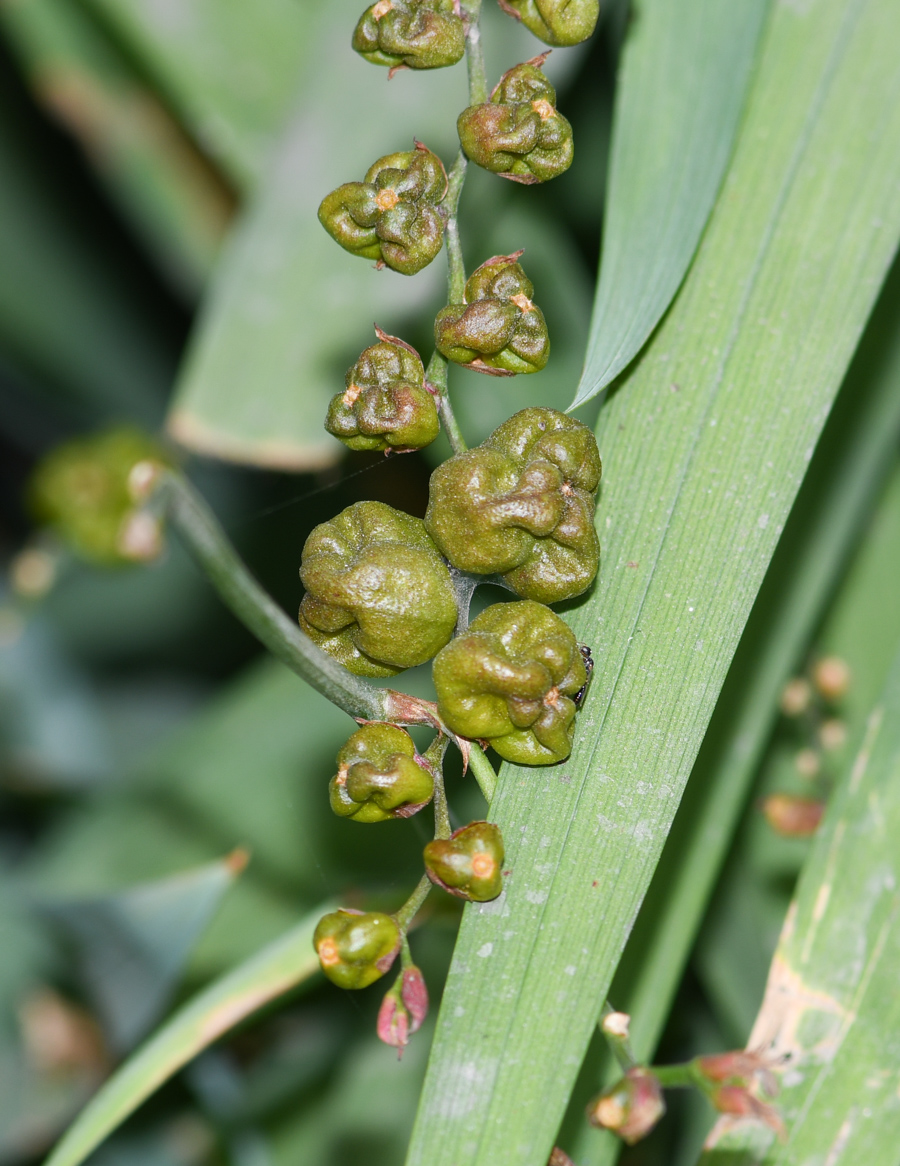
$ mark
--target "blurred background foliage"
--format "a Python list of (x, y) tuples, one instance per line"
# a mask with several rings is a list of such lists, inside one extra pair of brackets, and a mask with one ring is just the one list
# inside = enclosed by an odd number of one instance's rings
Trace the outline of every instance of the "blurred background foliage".
[[(459, 70), (430, 79), (426, 101), (417, 75), (376, 79), (345, 45), (359, 0), (0, 0), (0, 550), (5, 568), (0, 601), (0, 1166), (37, 1163), (107, 1072), (179, 999), (257, 950), (326, 898), (394, 907), (416, 880), (425, 829), (416, 819), (362, 831), (331, 816), (325, 790), (348, 719), (257, 649), (173, 540), (160, 564), (107, 572), (71, 560), (33, 531), (24, 488), (35, 461), (62, 438), (123, 421), (170, 428), (195, 449), (188, 468), (258, 577), (289, 612), (297, 608), (299, 551), (311, 527), (357, 499), (374, 498), (422, 515), (431, 456), (345, 455), (320, 427), (325, 405), (376, 322), (427, 350), (427, 312), (441, 303), (437, 271), (415, 282), (361, 268), (332, 247), (313, 215), (320, 194), (414, 132), (449, 160), (453, 149), (452, 111), (465, 103)], [(197, 1059), (90, 1159), (98, 1166), (288, 1166), (399, 1166), (403, 1159), (431, 1037), (426, 1026), (400, 1062), (373, 1036), (380, 989), (348, 995), (316, 980)], [(850, 756), (900, 637), (900, 483), (893, 430), (879, 481), (860, 502), (854, 551), (842, 554), (822, 592), (827, 614), (794, 663), (800, 673), (825, 652), (848, 660), (853, 681), (830, 712), (845, 725), (845, 741), (824, 752), (813, 721), (776, 719), (746, 811), (669, 1017), (660, 1056), (671, 1060), (744, 1043), (759, 1005), (771, 956), (809, 841), (776, 837), (758, 808), (764, 794), (824, 788)], [(546, 189), (528, 190), (473, 173), (463, 201), (463, 237), (471, 257), (523, 248), (553, 335), (554, 359), (542, 375), (490, 395), (459, 371), (453, 386), (464, 431), (479, 440), (513, 410), (535, 402), (566, 408), (581, 370), (599, 249), (606, 160), (623, 6), (617, 5), (588, 46), (551, 57), (548, 67), (581, 148), (570, 172)], [(704, 1102), (686, 1096), (652, 1138), (624, 1155), (629, 1165), (691, 1163), (712, 1120)], [(458, 907), (439, 900), (413, 946), (436, 999), (452, 948)], [(490, 75), (535, 52), (534, 42), (490, 4), (485, 10)], [(862, 348), (848, 386), (887, 376), (897, 392), (899, 358), (875, 338)], [(455, 777), (450, 793), (457, 824), (484, 813), (478, 794)], [(47, 554), (58, 578), (44, 595), (21, 554), (27, 546)], [(877, 327), (895, 335), (900, 279), (884, 288)], [(410, 678), (414, 691), (428, 693), (428, 672)]]

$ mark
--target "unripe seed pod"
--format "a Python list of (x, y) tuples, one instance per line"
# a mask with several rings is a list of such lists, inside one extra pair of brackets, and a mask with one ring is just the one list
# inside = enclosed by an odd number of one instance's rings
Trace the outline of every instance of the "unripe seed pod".
[(378, 912), (365, 913), (348, 909), (340, 909), (322, 917), (315, 930), (313, 941), (322, 969), (328, 978), (340, 987), (348, 989), (364, 988), (378, 979), (388, 971), (400, 949), (401, 939), (399, 927), (391, 916)]
[(850, 668), (844, 660), (836, 656), (828, 656), (818, 660), (813, 670), (813, 683), (823, 698), (830, 702), (836, 702), (846, 695), (850, 685)]
[(490, 102), (469, 107), (458, 117), (457, 128), (462, 148), (468, 157), (477, 164), (506, 178), (525, 184), (544, 182), (564, 172), (571, 165), (574, 150), (571, 124), (555, 109), (556, 91), (540, 69), (547, 54), (508, 70), (492, 93)]
[(463, 57), (465, 50), (465, 28), (453, 0), (379, 0), (364, 12), (353, 34), (352, 47), (371, 63), (396, 68), (430, 69), (453, 65)]
[(518, 261), (521, 251), (507, 256), (494, 256), (473, 272), (465, 286), (463, 304), (451, 304), (440, 311), (435, 322), (435, 340), (437, 348), (446, 358), (478, 372), (501, 376), (537, 372), (545, 366), (549, 357), (550, 345), (546, 323), (540, 309), (532, 302), (533, 286)]
[(495, 824), (484, 821), (475, 821), (455, 831), (449, 839), (436, 839), (426, 845), (423, 855), (427, 874), (431, 881), (453, 895), (470, 901), (483, 902), (495, 899), (502, 892), (502, 870), (504, 851), (501, 831)]
[(509, 14), (520, 20), (533, 34), (546, 43), (558, 46), (571, 46), (586, 40), (593, 32), (597, 23), (600, 5), (599, 0), (499, 0), (501, 7)]
[(574, 634), (559, 616), (544, 605), (527, 600), (490, 606), (473, 621), (466, 632), (452, 640), (436, 657), (432, 670), (440, 716), (453, 732), (470, 739), (486, 739), (501, 757), (519, 764), (544, 765), (564, 760), (571, 752), (576, 706), (572, 698), (586, 681), (585, 666)]
[(136, 464), (149, 461), (155, 464), (167, 464), (170, 460), (158, 444), (134, 428), (117, 428), (91, 437), (72, 440), (57, 447), (39, 463), (29, 485), (29, 500), (36, 519), (52, 526), (78, 555), (86, 559), (106, 565), (120, 565), (154, 557), (161, 548), (160, 530), (157, 520), (136, 510), (129, 488), (129, 474)]
[(352, 253), (375, 261), (403, 274), (412, 275), (430, 263), (440, 251), (443, 243), (444, 220), (439, 206), (447, 192), (448, 180), (441, 160), (419, 142), (415, 150), (383, 156), (368, 170), (364, 181), (343, 184), (324, 198), (318, 212), (320, 222), (339, 244)]
[(528, 408), (510, 417), (481, 445), (449, 459), (432, 474), (425, 526), (441, 551), (456, 568), (479, 574), (500, 574), (519, 595), (547, 604), (576, 596), (588, 588), (598, 572), (600, 551), (594, 524), (595, 497), (602, 469), (594, 434), (580, 422), (553, 409)]
[(416, 350), (398, 338), (388, 335), (376, 327), (379, 342), (365, 350), (346, 375), (346, 390), (332, 398), (325, 423), (326, 430), (354, 450), (410, 450), (424, 447), (436, 438), (440, 428), (437, 401), (425, 382), (424, 367)]
[(649, 1070), (637, 1067), (629, 1070), (622, 1079), (590, 1102), (587, 1108), (587, 1117), (592, 1125), (610, 1130), (631, 1146), (645, 1137), (657, 1124), (665, 1112), (665, 1105), (658, 1080)]
[(312, 531), (303, 549), (300, 577), (307, 591), (300, 606), (299, 625), (317, 644), (355, 674), (374, 677), (389, 676), (429, 660), (452, 636), (457, 618), (455, 594), (448, 568), (421, 521), (379, 502), (358, 502)]
[(394, 725), (373, 723), (364, 725), (352, 735), (337, 755), (338, 773), (332, 778), (329, 789), (331, 807), (336, 814), (359, 822), (372, 823), (412, 816), (432, 799), (434, 786), (432, 775), (418, 763), (414, 742), (406, 731)]

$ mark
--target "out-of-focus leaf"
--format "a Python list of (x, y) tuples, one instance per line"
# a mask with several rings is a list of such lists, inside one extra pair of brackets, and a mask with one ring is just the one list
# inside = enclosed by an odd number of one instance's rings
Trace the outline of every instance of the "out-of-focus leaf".
[(230, 194), (157, 97), (137, 76), (103, 31), (76, 0), (17, 0), (0, 5), (0, 20), (23, 60), (33, 88), (50, 111), (79, 139), (122, 208), (175, 286), (192, 297), (197, 294), (210, 270), (233, 208)]
[[(860, 538), (883, 540), (875, 533), (900, 521), (894, 502), (882, 501), (876, 526), (867, 527), (874, 499), (896, 459), (900, 419), (900, 266), (895, 264), (840, 392), (744, 632), (661, 859), (609, 993), (616, 1006), (632, 1014), (631, 1041), (641, 1060), (652, 1056), (749, 789), (778, 715), (778, 699), (822, 615), (847, 556)], [(731, 1026), (731, 1044), (743, 1044), (756, 1011), (791, 887), (779, 876), (777, 895), (750, 885), (740, 857), (727, 876), (740, 901), (722, 908), (722, 925), (739, 941), (733, 945), (720, 936), (702, 946), (723, 974), (715, 979), (725, 990), (714, 994), (724, 1028)], [(573, 1097), (579, 1130), (570, 1152), (581, 1166), (604, 1166), (617, 1157), (622, 1143), (612, 1135), (590, 1129), (582, 1119), (583, 1096)], [(784, 867), (784, 850), (803, 857), (805, 846), (778, 841), (765, 866), (775, 881), (774, 863)], [(601, 1047), (602, 1078), (608, 1084), (620, 1071), (606, 1049)], [(885, 613), (889, 602), (875, 591), (862, 602), (867, 611)], [(760, 822), (768, 848), (772, 849), (772, 833)], [(900, 605), (894, 605), (898, 626), (900, 637)], [(896, 561), (890, 555), (885, 567), (892, 571)]]
[(0, 782), (85, 785), (109, 774), (111, 767), (110, 741), (89, 680), (63, 653), (46, 623), (38, 618), (27, 619), (11, 606), (1, 609), (9, 625), (6, 635), (0, 638)]
[(892, 44), (900, 34), (900, 11), (874, 0), (822, 0), (813, 6), (780, 5), (773, 14), (729, 173), (687, 280), (640, 362), (600, 416), (599, 437), (606, 475), (598, 520), (606, 560), (593, 593), (567, 613), (579, 640), (592, 646), (598, 662), (569, 761), (540, 773), (504, 765), (490, 813), (504, 831), (510, 874), (502, 900), (465, 909), (409, 1155), (408, 1166), (544, 1166), (604, 996), (662, 848), (735, 649), (830, 408), (893, 256), (900, 231), (900, 80)]
[[(130, 791), (99, 791), (71, 813), (61, 817), (35, 848), (25, 866), (23, 886), (35, 897), (46, 898), (69, 896), (99, 897), (143, 881), (155, 880), (221, 856), (223, 845), (239, 845), (245, 840), (232, 834), (225, 841), (200, 821), (157, 798)], [(259, 875), (258, 863), (254, 862), (233, 887), (198, 944), (187, 972), (193, 978), (220, 974), (223, 968), (245, 958), (284, 931), (296, 913), (296, 902)]]
[(789, 1131), (784, 1145), (754, 1124), (721, 1119), (701, 1160), (707, 1166), (738, 1162), (804, 1166), (811, 1162), (894, 1164), (900, 1139), (900, 994), (897, 990), (897, 969), (900, 964), (900, 746), (900, 658), (898, 654), (882, 696), (872, 713), (861, 749), (836, 792), (805, 867), (774, 958), (764, 1001), (748, 1044), (775, 1058), (782, 1086), (778, 1101)]
[(221, 861), (156, 882), (140, 885), (118, 893), (95, 898), (47, 900), (40, 906), (72, 944), (85, 986), (114, 1049), (124, 1052), (143, 1036), (163, 1012), (199, 938), (205, 930), (235, 875), (243, 869), (246, 859), (240, 852)]
[(166, 93), (201, 146), (242, 186), (249, 186), (257, 178), (296, 89), (298, 77), (306, 60), (321, 49), (313, 34), (314, 15), (320, 6), (307, 0), (183, 0), (164, 4), (151, 0), (86, 0), (89, 6), (105, 18)]
[[(761, 1001), (766, 976), (790, 898), (792, 885), (810, 844), (776, 837), (754, 805), (705, 928), (694, 960), (708, 993), (722, 1015), (735, 1027), (734, 1041), (744, 1044)], [(896, 601), (896, 581), (900, 574), (900, 470), (896, 470), (872, 522), (865, 527), (861, 547), (816, 641), (814, 657), (832, 653), (847, 661), (853, 678), (847, 694), (840, 702), (839, 715), (847, 734), (847, 745), (822, 757), (824, 780), (843, 772), (864, 732), (867, 713), (874, 704), (892, 663), (892, 646), (900, 641), (900, 605)], [(799, 747), (816, 747), (815, 738), (805, 741), (783, 732), (770, 750), (763, 772), (762, 793), (781, 791), (809, 794), (817, 790), (796, 774), (795, 759)]]
[(6, 92), (9, 78), (0, 78), (0, 348), (16, 363), (73, 399), (89, 419), (126, 418), (150, 425), (158, 422), (176, 363), (175, 344), (161, 318), (157, 305), (115, 250), (108, 237), (61, 185), (59, 174), (42, 162), (38, 148), (40, 126), (25, 118)]
[(615, 379), (641, 349), (669, 305), (690, 264), (725, 173), (744, 102), (768, 0), (750, 0), (723, 4), (718, 0), (640, 0), (632, 5), (631, 19), (621, 59), (615, 107), (600, 273), (585, 367), (573, 404), (584, 403)]
[(295, 928), (206, 989), (177, 1011), (106, 1083), (70, 1129), (47, 1161), (47, 1166), (77, 1166), (149, 1096), (197, 1054), (269, 1002), (278, 998), (312, 975), (319, 966), (311, 941), (314, 929), (321, 915), (335, 907), (327, 902), (298, 923)]

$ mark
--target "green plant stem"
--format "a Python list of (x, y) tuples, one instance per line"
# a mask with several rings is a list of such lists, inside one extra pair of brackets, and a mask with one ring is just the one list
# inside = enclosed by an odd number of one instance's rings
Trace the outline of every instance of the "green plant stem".
[(431, 764), (434, 781), (433, 807), (434, 811), (435, 825), (434, 837), (438, 839), (446, 839), (450, 837), (451, 833), (448, 804), (443, 777), (443, 761), (449, 742), (449, 737), (440, 732), (429, 747), (425, 754), (425, 759)]
[(479, 22), (482, 0), (463, 0), (461, 6), (467, 27), (466, 48), (469, 85), (469, 99), (471, 105), (482, 104), (488, 100), (488, 93)]
[(458, 207), (467, 168), (467, 158), (461, 149), (448, 177), (448, 189), (444, 202), (448, 215), (445, 229), (448, 259), (448, 297), (451, 304), (463, 304), (466, 276), (459, 232), (458, 215)]
[(497, 776), (488, 758), (478, 744), (470, 741), (471, 748), (468, 760), (469, 766), (489, 806), (496, 790)]
[(154, 502), (160, 502), (165, 513), (228, 607), (274, 655), (333, 703), (355, 718), (370, 720), (389, 720), (386, 692), (351, 674), (314, 644), (285, 614), (249, 573), (211, 510), (184, 476), (174, 471), (161, 472), (153, 497)]
[(404, 936), (411, 922), (427, 898), (433, 886), (427, 875), (423, 875), (412, 893), (403, 905), (393, 916)]
[(444, 429), (454, 454), (465, 452), (468, 447), (454, 415), (448, 389), (448, 361), (436, 350), (432, 356), (426, 371), (426, 381), (438, 390), (440, 402), (439, 410)]
[(683, 1064), (664, 1066), (652, 1066), (648, 1069), (657, 1079), (662, 1088), (681, 1088), (698, 1087), (702, 1088), (705, 1081), (698, 1072), (693, 1062)]

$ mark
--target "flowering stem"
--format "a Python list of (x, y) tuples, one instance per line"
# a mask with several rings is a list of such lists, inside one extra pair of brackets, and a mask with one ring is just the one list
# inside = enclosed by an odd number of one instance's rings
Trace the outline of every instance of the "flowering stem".
[(470, 742), (469, 765), (485, 798), (490, 806), (496, 788), (497, 776), (493, 767), (484, 752), (476, 742)]
[(454, 454), (465, 452), (468, 448), (454, 415), (448, 391), (448, 362), (439, 352), (435, 350), (426, 371), (426, 380), (439, 392), (441, 418), (449, 443)]
[(427, 875), (423, 875), (415, 889), (403, 905), (393, 916), (404, 936), (413, 919), (434, 887)]
[(228, 607), (273, 654), (328, 699), (353, 717), (368, 720), (388, 720), (387, 693), (350, 673), (313, 643), (252, 577), (209, 507), (184, 476), (172, 470), (161, 471), (150, 504), (159, 504)]
[(484, 104), (488, 98), (487, 84), (479, 21), (482, 0), (462, 0), (462, 8), (466, 25), (466, 46), (469, 86), (469, 105)]
[(439, 733), (426, 752), (425, 757), (431, 765), (434, 784), (433, 806), (434, 810), (435, 826), (434, 837), (438, 839), (448, 839), (451, 834), (448, 803), (443, 778), (443, 760), (450, 740), (443, 734)]

